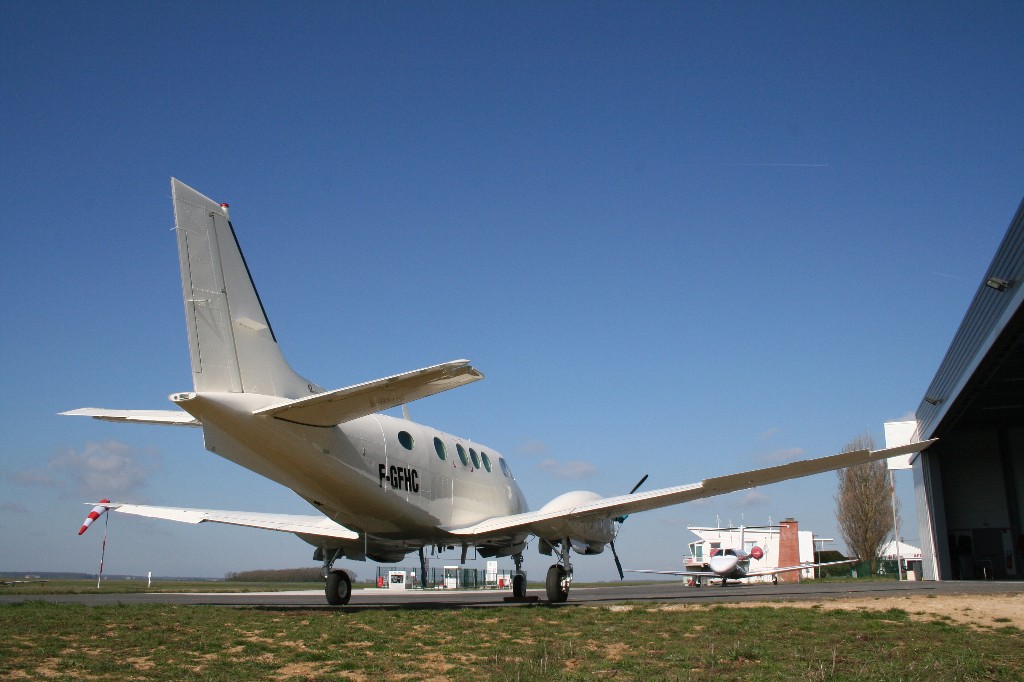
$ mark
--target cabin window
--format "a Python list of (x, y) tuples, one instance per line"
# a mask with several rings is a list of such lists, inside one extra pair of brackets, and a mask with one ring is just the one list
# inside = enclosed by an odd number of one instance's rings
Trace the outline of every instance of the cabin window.
[(458, 455), (461, 461), (463, 466), (468, 466), (468, 461), (467, 456), (465, 450), (461, 444), (457, 444), (456, 447)]
[(414, 441), (412, 436), (409, 432), (405, 431), (400, 431), (398, 434), (398, 439), (401, 444), (405, 449), (409, 450), (413, 450)]
[(434, 444), (435, 450), (440, 460), (445, 461), (447, 456), (445, 445), (439, 438), (435, 437), (434, 440)]
[(473, 463), (474, 468), (480, 468), (480, 464), (478, 456), (476, 452), (473, 448), (469, 448), (469, 453)]
[(492, 472), (492, 467), (490, 459), (485, 452), (481, 451), (480, 455), (483, 465), (487, 472)]

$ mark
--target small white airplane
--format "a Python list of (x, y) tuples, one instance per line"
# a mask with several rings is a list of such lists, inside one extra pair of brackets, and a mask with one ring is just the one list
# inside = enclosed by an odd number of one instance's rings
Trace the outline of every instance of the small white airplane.
[(175, 179), (171, 180), (194, 390), (169, 395), (177, 410), (128, 410), (84, 408), (61, 413), (117, 422), (202, 428), (206, 449), (293, 490), (317, 510), (312, 516), (148, 506), (114, 502), (102, 506), (119, 512), (191, 523), (212, 522), (291, 532), (315, 547), (314, 560), (322, 561), (329, 604), (348, 604), (352, 588), (346, 572), (333, 569), (338, 558), (396, 563), (415, 550), (424, 565), (424, 547), (461, 548), (463, 563), (471, 546), (481, 557), (513, 557), (513, 596), (526, 596), (521, 556), (531, 535), (537, 537), (540, 552), (555, 557), (546, 577), (546, 597), (553, 603), (567, 600), (573, 573), (570, 551), (590, 556), (611, 548), (625, 515), (922, 450), (933, 441), (876, 451), (860, 450), (646, 492), (607, 497), (588, 491), (569, 491), (531, 512), (504, 456), (492, 448), (412, 421), (381, 414), (382, 410), (480, 380), (484, 376), (463, 359), (329, 391), (295, 373), (282, 354), (239, 247), (227, 205), (215, 202)]
[[(745, 527), (739, 527), (740, 535), (740, 549), (728, 548), (720, 548), (712, 550), (707, 566), (709, 570), (703, 571), (686, 570), (680, 571), (662, 570), (626, 569), (627, 572), (679, 576), (693, 579), (695, 586), (701, 586), (706, 578), (720, 578), (722, 587), (726, 586), (728, 580), (736, 581), (751, 577), (770, 576), (774, 578), (783, 573), (836, 565), (855, 563), (856, 559), (817, 563), (806, 563), (793, 566), (750, 570), (751, 559), (759, 561), (766, 556), (765, 550), (755, 545), (748, 552), (743, 549), (744, 544), (743, 539)], [(737, 530), (730, 528), (724, 528), (718, 530)]]

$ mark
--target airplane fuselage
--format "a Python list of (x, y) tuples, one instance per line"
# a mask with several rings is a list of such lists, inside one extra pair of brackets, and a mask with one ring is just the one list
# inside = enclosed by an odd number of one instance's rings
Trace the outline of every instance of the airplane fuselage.
[(294, 424), (272, 417), (253, 415), (255, 411), (281, 401), (279, 397), (247, 393), (186, 393), (173, 394), (170, 399), (202, 422), (207, 450), (290, 488), (336, 522), (380, 540), (393, 537), (422, 544), (448, 544), (444, 529), (471, 525), (486, 519), (528, 511), (526, 500), (501, 454), (492, 449), (412, 421), (375, 413), (329, 428)]

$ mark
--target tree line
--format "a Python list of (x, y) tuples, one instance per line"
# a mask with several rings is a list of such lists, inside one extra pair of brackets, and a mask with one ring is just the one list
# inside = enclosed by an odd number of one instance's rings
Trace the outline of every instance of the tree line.
[[(322, 582), (321, 568), (309, 567), (302, 568), (253, 570), (238, 572), (232, 572), (225, 574), (225, 581), (253, 582)], [(353, 583), (356, 579), (356, 575), (351, 571), (346, 570)]]

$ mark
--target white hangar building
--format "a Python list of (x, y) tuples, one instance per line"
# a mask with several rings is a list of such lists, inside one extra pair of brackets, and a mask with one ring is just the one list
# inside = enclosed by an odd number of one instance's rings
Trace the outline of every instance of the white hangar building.
[(922, 547), (923, 577), (927, 579), (1024, 579), (1024, 369), (1024, 205), (1022, 201), (944, 357), (916, 412), (916, 439), (940, 438), (936, 445), (911, 458)]

